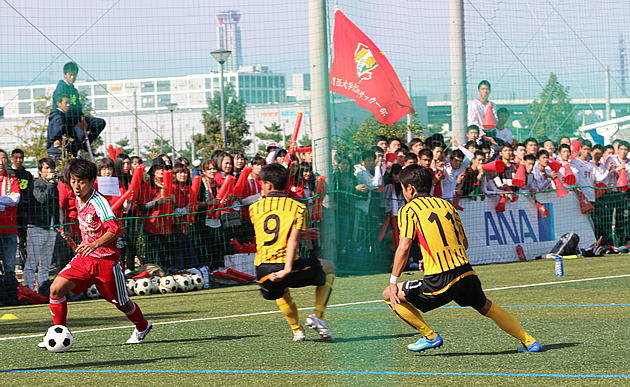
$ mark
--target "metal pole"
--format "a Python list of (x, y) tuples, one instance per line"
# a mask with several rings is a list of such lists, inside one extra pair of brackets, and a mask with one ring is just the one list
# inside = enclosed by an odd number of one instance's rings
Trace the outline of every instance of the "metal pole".
[[(407, 136), (407, 143), (409, 143), (413, 138), (413, 134), (410, 128), (412, 120), (412, 115), (408, 113), (407, 118), (407, 123), (408, 127)], [(409, 96), (409, 97), (411, 101), (411, 77), (407, 75), (406, 80), (407, 92)], [(412, 100), (412, 104), (413, 106), (413, 102)]]
[(464, 13), (463, 0), (449, 0), (450, 20), (450, 52), (451, 74), (451, 99), (452, 135), (458, 142), (463, 143), (465, 139), (467, 108), (465, 48), (464, 41)]
[(605, 65), (605, 89), (606, 109), (606, 113), (605, 120), (610, 120), (611, 118), (611, 113), (610, 92), (610, 72), (609, 65)]
[(171, 110), (171, 120), (172, 126), (171, 135), (171, 139), (172, 143), (171, 146), (173, 161), (176, 157), (175, 145), (174, 128), (174, 120), (173, 115), (174, 117), (174, 112), (175, 111)]
[(140, 156), (139, 134), (138, 121), (137, 99), (137, 94), (135, 90), (134, 91), (133, 95), (134, 101), (134, 145), (135, 150), (134, 151), (136, 156)]
[[(326, 0), (309, 0), (309, 33), (311, 80), (311, 104), (310, 115), (313, 144), (315, 171), (327, 177), (327, 188), (332, 186), (332, 148), (331, 139), (329, 81), (328, 75), (329, 69), (328, 57), (327, 16)], [(323, 256), (326, 260), (336, 261), (336, 230), (334, 204), (330, 195), (325, 195), (323, 204), (321, 243)]]
[(223, 67), (223, 63), (219, 61), (220, 67), (220, 87), (221, 109), (221, 133), (223, 141), (223, 146), (225, 149), (226, 145), (226, 136), (225, 115), (225, 111), (224, 90)]

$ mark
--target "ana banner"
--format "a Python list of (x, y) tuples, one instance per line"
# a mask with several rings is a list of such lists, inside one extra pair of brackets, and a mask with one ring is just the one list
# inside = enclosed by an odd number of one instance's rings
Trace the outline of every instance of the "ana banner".
[(586, 247), (596, 241), (590, 216), (581, 213), (578, 196), (573, 192), (559, 199), (555, 192), (537, 193), (535, 198), (549, 210), (549, 215), (543, 219), (530, 195), (519, 195), (517, 202), (507, 202), (505, 212), (497, 212), (495, 208), (499, 200), (499, 196), (487, 196), (483, 202), (479, 196), (476, 201), (462, 198), (459, 204), (465, 208), (459, 214), (464, 226), (469, 242), (468, 256), (472, 265), (518, 261), (517, 246), (521, 245), (528, 260), (549, 253), (561, 236), (568, 232), (576, 232), (580, 238), (579, 246)]

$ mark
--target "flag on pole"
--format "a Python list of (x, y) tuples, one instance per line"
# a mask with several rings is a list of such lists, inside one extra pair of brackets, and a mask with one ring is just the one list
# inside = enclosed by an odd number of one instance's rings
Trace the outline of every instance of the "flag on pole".
[(330, 77), (330, 90), (355, 100), (357, 105), (373, 113), (378, 121), (389, 125), (393, 124), (406, 115), (415, 112), (408, 96), (391, 65), (385, 56), (371, 40), (339, 10), (335, 10), (334, 30), (333, 34), (334, 56)]

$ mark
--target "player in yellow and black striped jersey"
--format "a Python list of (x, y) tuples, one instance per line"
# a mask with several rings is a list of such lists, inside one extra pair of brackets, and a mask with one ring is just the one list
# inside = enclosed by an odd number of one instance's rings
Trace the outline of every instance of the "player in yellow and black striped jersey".
[[(486, 298), (478, 278), (469, 263), (466, 252), (468, 242), (465, 231), (457, 211), (449, 201), (430, 196), (432, 181), (432, 171), (418, 165), (404, 167), (399, 176), (407, 204), (399, 210), (398, 221), (400, 232), (400, 241), (395, 255), (390, 284), (383, 292), (383, 296), (389, 306), (403, 322), (422, 333), (423, 337), (415, 343), (409, 345), (408, 349), (418, 352), (426, 349), (440, 347), (443, 343), (441, 336), (429, 328), (418, 309), (425, 313), (453, 301), (462, 306), (471, 306), (483, 315), (492, 319), (500, 328), (521, 341), (524, 347), (520, 351), (540, 352), (542, 348), (540, 344), (522, 328), (521, 324), (506, 310)], [(425, 275), (423, 279), (396, 283), (406, 264), (413, 239), (417, 239), (422, 252)]]
[(275, 163), (262, 167), (261, 174), (263, 199), (249, 207), (250, 217), (255, 229), (257, 250), (255, 262), (257, 277), (263, 297), (270, 300), (275, 300), (292, 328), (294, 335), (293, 341), (306, 341), (304, 330), (299, 323), (297, 307), (290, 294), (289, 288), (317, 285), (315, 312), (307, 317), (306, 324), (317, 331), (323, 339), (329, 341), (333, 340), (323, 315), (331, 293), (335, 270), (333, 262), (316, 258), (300, 258), (298, 252), (299, 241), (303, 239), (317, 239), (320, 232), (316, 229), (306, 229), (306, 222), (308, 211), (305, 205), (287, 197), (284, 191), (288, 178), (288, 172), (282, 165)]

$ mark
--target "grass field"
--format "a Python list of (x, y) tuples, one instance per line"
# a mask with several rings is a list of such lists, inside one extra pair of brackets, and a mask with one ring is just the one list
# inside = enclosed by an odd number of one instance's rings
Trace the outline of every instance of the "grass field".
[[(417, 339), (415, 332), (398, 320), (383, 302), (375, 302), (388, 282), (389, 274), (337, 278), (326, 317), (337, 340), (333, 343), (322, 342), (314, 331), (307, 330), (308, 342), (293, 343), (291, 330), (273, 302), (262, 299), (256, 285), (223, 288), (189, 293), (134, 298), (154, 325), (154, 329), (142, 345), (123, 345), (133, 329), (119, 311), (103, 300), (69, 303), (68, 326), (74, 333), (74, 347), (67, 353), (53, 354), (35, 347), (52, 322), (47, 305), (1, 308), (0, 314), (13, 313), (19, 320), (0, 320), (0, 382), (1, 386), (24, 385), (269, 385), (400, 385), (411, 383), (439, 386), (479, 385), (490, 386), (534, 385), (539, 386), (630, 385), (630, 277), (630, 256), (606, 256), (565, 261), (565, 278), (556, 278), (552, 259), (475, 267), (490, 299), (507, 308), (544, 347), (543, 353), (517, 353), (520, 343), (474, 310), (451, 305), (425, 314), (426, 322), (444, 338), (444, 347), (420, 353), (409, 352), (405, 346)], [(300, 308), (311, 308), (314, 302), (314, 287), (292, 290), (294, 299)], [(420, 274), (404, 275), (404, 280), (419, 278)], [(309, 312), (304, 310), (299, 313), (302, 323)]]

